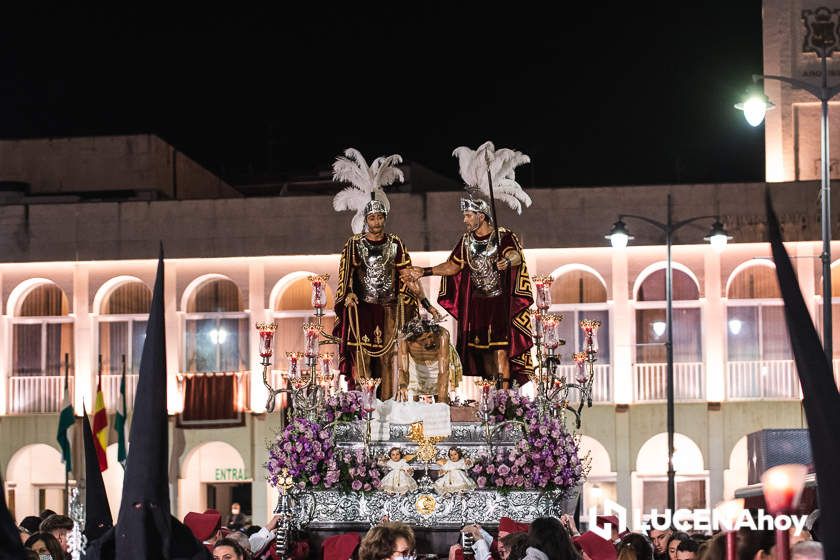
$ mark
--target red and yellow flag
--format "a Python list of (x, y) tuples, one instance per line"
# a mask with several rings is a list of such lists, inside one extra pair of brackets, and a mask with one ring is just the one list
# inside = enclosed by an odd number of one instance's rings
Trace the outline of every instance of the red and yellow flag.
[(101, 373), (97, 381), (97, 389), (94, 408), (93, 425), (94, 445), (96, 452), (99, 465), (100, 471), (104, 471), (108, 468), (106, 452), (108, 441), (108, 422), (106, 409), (101, 384)]

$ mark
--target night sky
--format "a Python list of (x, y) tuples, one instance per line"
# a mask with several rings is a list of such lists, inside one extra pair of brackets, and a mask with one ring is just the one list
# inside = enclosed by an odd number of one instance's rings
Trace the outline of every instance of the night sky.
[(579, 9), (560, 3), (512, 2), (497, 8), (486, 2), (467, 5), (393, 2), (375, 8), (310, 2), (311, 8), (265, 12), (251, 10), (109, 14), (76, 12), (43, 14), (30, 21), (5, 20), (0, 37), (0, 136), (5, 138), (153, 132), (233, 183), (311, 173), (328, 168), (334, 156), (350, 145), (370, 156), (397, 153), (455, 178), (458, 172), (450, 151), (458, 145), (476, 146), (486, 139), (529, 153), (533, 162), (517, 172), (523, 186), (606, 185), (694, 182), (760, 181), (763, 177), (763, 128), (751, 129), (733, 107), (762, 66), (761, 5), (757, 0), (717, 3), (583, 3)]

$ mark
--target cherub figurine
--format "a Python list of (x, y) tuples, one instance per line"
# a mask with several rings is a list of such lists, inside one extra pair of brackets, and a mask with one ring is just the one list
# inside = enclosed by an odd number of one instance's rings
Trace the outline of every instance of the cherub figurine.
[(403, 494), (417, 490), (417, 484), (413, 477), (413, 469), (407, 464), (415, 457), (412, 455), (403, 455), (402, 450), (398, 447), (394, 447), (389, 450), (388, 460), (383, 463), (390, 471), (381, 479), (380, 489), (386, 492), (394, 494)]
[(442, 459), (436, 462), (441, 466), (441, 475), (435, 482), (436, 491), (440, 494), (455, 493), (473, 490), (476, 486), (475, 482), (468, 476), (466, 470), (472, 466), (472, 461), (468, 459), (464, 459), (462, 452), (458, 447), (451, 447), (447, 452), (448, 459)]

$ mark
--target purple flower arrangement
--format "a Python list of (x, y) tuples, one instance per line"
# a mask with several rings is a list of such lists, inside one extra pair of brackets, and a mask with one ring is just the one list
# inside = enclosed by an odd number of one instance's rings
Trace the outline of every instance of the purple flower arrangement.
[(375, 461), (366, 457), (362, 448), (340, 450), (338, 454), (338, 462), (340, 470), (340, 488), (345, 491), (366, 492), (376, 490), (380, 487), (381, 479), (384, 475), (384, 468)]
[(536, 417), (536, 410), (530, 398), (520, 394), (518, 390), (510, 389), (505, 390), (496, 390), (491, 393), (493, 407), (490, 412), (490, 424), (512, 420), (516, 420), (527, 422)]
[(349, 391), (330, 395), (326, 400), (325, 419), (327, 423), (335, 421), (352, 421), (360, 419), (362, 410), (361, 393), (357, 391)]
[[(525, 437), (518, 440), (513, 447), (499, 447), (492, 453), (482, 453), (475, 457), (469, 473), (479, 489), (563, 491), (576, 487), (585, 480), (587, 469), (580, 457), (578, 443), (558, 418), (540, 419), (530, 399), (513, 390), (493, 392), (494, 405), (490, 417), (491, 424), (511, 420), (522, 421), (526, 426)], [(276, 487), (282, 469), (286, 468), (300, 488), (339, 489), (346, 492), (366, 492), (378, 490), (386, 469), (374, 460), (366, 457), (363, 449), (340, 449), (335, 446), (332, 431), (304, 418), (295, 418), (275, 439), (269, 447), (266, 467), (268, 483)], [(327, 403), (326, 422), (357, 419), (361, 411), (360, 393), (350, 392), (330, 397)]]
[[(492, 454), (484, 452), (475, 457), (470, 473), (479, 488), (503, 490), (566, 490), (576, 487), (585, 480), (586, 470), (580, 459), (578, 442), (566, 430), (560, 419), (550, 418), (540, 421), (528, 398), (497, 390), (497, 402), (493, 415), (497, 423), (506, 420), (520, 420), (526, 423), (526, 437), (519, 440), (513, 448), (498, 448)], [(511, 408), (515, 413), (509, 415)]]
[(326, 488), (331, 488), (339, 483), (340, 471), (331, 432), (323, 429), (320, 425), (303, 418), (295, 418), (275, 439), (268, 449), (269, 458), (265, 465), (268, 482), (275, 487), (281, 472), (285, 467), (301, 488), (308, 486)]
[(384, 475), (383, 468), (375, 461), (366, 457), (363, 449), (339, 449), (334, 446), (332, 431), (323, 428), (318, 424), (303, 418), (296, 418), (282, 432), (278, 433), (268, 450), (269, 459), (265, 465), (268, 482), (275, 487), (283, 468), (287, 468), (290, 475), (301, 489), (308, 487), (326, 489), (336, 488), (345, 491), (365, 492), (379, 489), (381, 479)]

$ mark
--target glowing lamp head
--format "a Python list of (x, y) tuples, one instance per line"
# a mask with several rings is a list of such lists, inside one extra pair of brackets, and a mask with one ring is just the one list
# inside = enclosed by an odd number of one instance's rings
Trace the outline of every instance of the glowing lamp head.
[(704, 239), (710, 242), (711, 245), (716, 252), (721, 253), (726, 248), (728, 241), (732, 239), (732, 238), (725, 229), (722, 223), (718, 219), (713, 225), (708, 235)]
[(614, 223), (609, 234), (604, 238), (609, 239), (613, 248), (625, 248), (630, 240), (634, 237), (630, 235), (625, 223), (620, 219)]
[(746, 120), (751, 126), (756, 127), (763, 122), (766, 112), (775, 107), (763, 93), (753, 93), (744, 101), (735, 105), (735, 108), (743, 111)]

